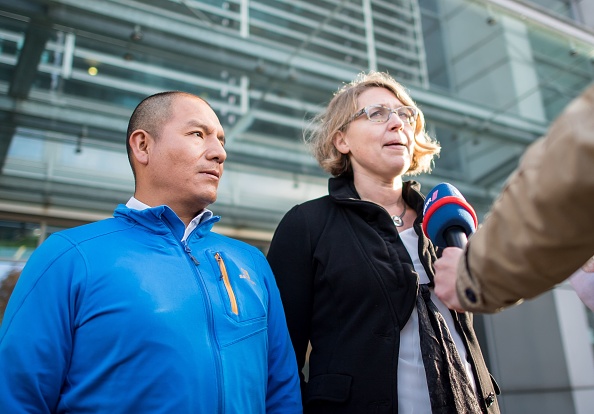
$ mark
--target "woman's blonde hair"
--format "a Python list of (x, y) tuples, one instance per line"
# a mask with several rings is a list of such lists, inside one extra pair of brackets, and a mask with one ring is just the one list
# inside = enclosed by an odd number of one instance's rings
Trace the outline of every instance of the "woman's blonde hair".
[(352, 173), (352, 167), (350, 163), (348, 154), (341, 154), (334, 145), (334, 138), (338, 132), (346, 130), (351, 116), (358, 110), (357, 99), (365, 90), (375, 87), (382, 87), (392, 92), (403, 105), (418, 108), (418, 114), (414, 126), (414, 152), (410, 167), (406, 174), (413, 175), (431, 171), (432, 158), (441, 151), (440, 145), (426, 133), (424, 116), (402, 85), (395, 80), (387, 73), (372, 71), (368, 73), (361, 73), (351, 82), (345, 85), (335, 93), (332, 99), (324, 111), (313, 118), (304, 132), (304, 138), (321, 167), (332, 175), (337, 176), (346, 173)]

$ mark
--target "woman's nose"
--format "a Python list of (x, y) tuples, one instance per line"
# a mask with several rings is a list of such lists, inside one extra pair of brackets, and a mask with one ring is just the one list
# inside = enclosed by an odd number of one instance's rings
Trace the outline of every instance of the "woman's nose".
[(404, 125), (404, 121), (399, 117), (398, 113), (392, 112), (388, 120), (389, 125), (390, 123), (390, 128), (402, 129)]

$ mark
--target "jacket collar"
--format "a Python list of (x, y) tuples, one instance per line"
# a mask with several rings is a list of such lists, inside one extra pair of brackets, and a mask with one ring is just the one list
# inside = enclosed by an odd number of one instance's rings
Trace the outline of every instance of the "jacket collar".
[[(340, 203), (360, 200), (360, 197), (355, 188), (352, 175), (341, 175), (341, 176), (330, 178), (328, 186), (329, 194), (335, 201)], [(403, 182), (403, 197), (407, 204), (414, 208), (417, 214), (417, 218), (415, 224), (422, 222), (423, 205), (426, 197), (420, 193), (421, 184), (412, 180)]]
[[(114, 212), (114, 217), (121, 217), (133, 221), (157, 234), (161, 235), (172, 234), (177, 240), (181, 240), (185, 231), (185, 225), (182, 221), (171, 208), (165, 205), (139, 210), (131, 209), (120, 203)], [(195, 237), (202, 237), (211, 231), (214, 224), (220, 220), (220, 216), (213, 216), (208, 219), (200, 223), (188, 238)]]
[[(386, 214), (385, 219), (383, 222), (391, 231), (395, 231), (390, 218), (386, 210), (374, 203), (362, 201), (355, 188), (352, 176), (340, 176), (329, 179), (329, 193), (331, 198), (337, 203), (345, 205), (356, 211), (363, 217), (370, 221), (379, 214)], [(402, 194), (404, 199), (408, 205), (415, 209), (417, 216), (413, 225), (414, 230), (419, 238), (419, 255), (423, 266), (432, 284), (433, 284), (434, 272), (431, 264), (436, 258), (436, 253), (435, 249), (428, 238), (424, 235), (422, 230), (423, 214), (423, 208), (425, 197), (420, 191), (421, 184), (412, 180), (403, 182), (403, 189)]]

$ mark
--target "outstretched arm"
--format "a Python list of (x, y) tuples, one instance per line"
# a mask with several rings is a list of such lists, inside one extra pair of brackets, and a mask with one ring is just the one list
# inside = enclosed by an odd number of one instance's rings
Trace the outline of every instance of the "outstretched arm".
[[(591, 216), (591, 210), (594, 203), (594, 175), (591, 170), (594, 162), (594, 84), (570, 104), (559, 118), (553, 123), (546, 136), (531, 145), (524, 155), (519, 167), (507, 182), (501, 194), (495, 202), (483, 224), (470, 239), (465, 249), (465, 256), (459, 258), (456, 285), (458, 300), (464, 309), (475, 312), (495, 312), (522, 300), (537, 296), (564, 280), (583, 264), (594, 250), (594, 221)], [(442, 290), (438, 284), (436, 291)]]

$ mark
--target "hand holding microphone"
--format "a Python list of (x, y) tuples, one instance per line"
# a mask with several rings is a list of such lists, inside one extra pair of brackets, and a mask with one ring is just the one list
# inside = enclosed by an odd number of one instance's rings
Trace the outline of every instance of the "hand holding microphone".
[(465, 245), (469, 236), (476, 230), (478, 222), (475, 211), (455, 187), (447, 183), (440, 183), (429, 192), (424, 205), (423, 214), (423, 230), (425, 234), (436, 246), (445, 248), (441, 257), (435, 263), (435, 285), (434, 292), (443, 303), (450, 308), (459, 312), (464, 312), (458, 299), (456, 287), (456, 280), (458, 263), (463, 258)]

